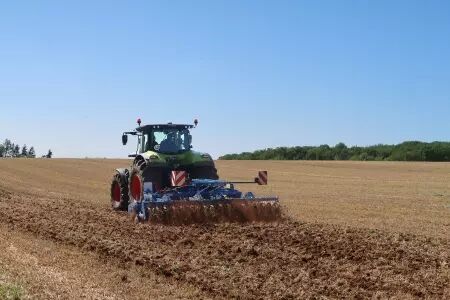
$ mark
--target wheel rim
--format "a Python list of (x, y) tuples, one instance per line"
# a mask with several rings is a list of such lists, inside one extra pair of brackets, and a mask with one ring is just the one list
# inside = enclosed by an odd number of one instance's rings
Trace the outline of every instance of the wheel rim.
[(140, 200), (141, 196), (142, 188), (141, 181), (138, 175), (136, 175), (136, 174), (132, 176), (130, 185), (131, 195), (134, 200)]

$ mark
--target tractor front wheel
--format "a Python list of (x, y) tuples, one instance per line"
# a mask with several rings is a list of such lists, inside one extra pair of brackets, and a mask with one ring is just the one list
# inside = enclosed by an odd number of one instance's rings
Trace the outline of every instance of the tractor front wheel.
[(127, 180), (118, 173), (117, 173), (113, 176), (111, 184), (111, 205), (114, 210), (127, 210), (129, 198), (128, 188), (128, 184)]

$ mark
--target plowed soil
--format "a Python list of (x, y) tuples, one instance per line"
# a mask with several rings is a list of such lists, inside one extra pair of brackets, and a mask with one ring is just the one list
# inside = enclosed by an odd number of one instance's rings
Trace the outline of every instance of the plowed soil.
[[(276, 223), (268, 223), (171, 226), (144, 224), (134, 224), (126, 213), (112, 212), (109, 207), (108, 183), (114, 167), (126, 166), (130, 162), (115, 160), (36, 160), (0, 160), (0, 270), (23, 285), (28, 294), (37, 298), (66, 298), (131, 299), (146, 298), (225, 299), (384, 298), (450, 298), (450, 255), (448, 194), (448, 173), (435, 171), (443, 169), (450, 170), (450, 165), (391, 164), (383, 177), (388, 186), (393, 184), (391, 193), (403, 198), (393, 206), (401, 208), (410, 196), (410, 205), (406, 205), (397, 227), (389, 225), (397, 216), (399, 210), (375, 209), (372, 216), (361, 222), (356, 221), (367, 212), (367, 195), (350, 195), (349, 202), (354, 209), (341, 214), (341, 218), (326, 218), (338, 214), (341, 207), (326, 204), (333, 199), (314, 197), (324, 209), (315, 211), (309, 201), (296, 203), (280, 194), (285, 218)], [(354, 190), (354, 182), (368, 181), (376, 185), (380, 170), (377, 164), (356, 164), (302, 165), (286, 170), (284, 163), (262, 162), (219, 162), (220, 176), (244, 176), (255, 168), (268, 168), (273, 187), (260, 188), (257, 192), (272, 192), (281, 186), (295, 184), (295, 179), (284, 178), (285, 172), (298, 173), (295, 178), (303, 177), (306, 167), (315, 172), (308, 177), (314, 179), (314, 174), (323, 174), (318, 180), (327, 180), (332, 183), (325, 190), (343, 193), (345, 183), (349, 191)], [(423, 197), (422, 203), (403, 189), (414, 181), (426, 182), (431, 193), (440, 193), (436, 200)], [(300, 185), (285, 192), (299, 195), (310, 182)], [(417, 226), (408, 217), (411, 213), (425, 225)], [(380, 211), (386, 211), (385, 221), (379, 219)], [(414, 174), (403, 174), (405, 166)], [(424, 193), (421, 184), (416, 183), (417, 189)], [(337, 200), (343, 207), (347, 205), (344, 200)], [(342, 171), (343, 166), (354, 168)], [(317, 195), (323, 194), (323, 190), (317, 190)], [(361, 178), (352, 181), (350, 176)], [(306, 212), (302, 218), (302, 207)]]

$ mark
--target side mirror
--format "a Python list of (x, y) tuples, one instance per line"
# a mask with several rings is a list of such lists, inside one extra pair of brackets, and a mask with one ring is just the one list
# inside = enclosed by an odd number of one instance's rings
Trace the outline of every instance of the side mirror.
[(128, 135), (124, 134), (122, 136), (122, 144), (125, 145), (127, 144), (128, 139)]

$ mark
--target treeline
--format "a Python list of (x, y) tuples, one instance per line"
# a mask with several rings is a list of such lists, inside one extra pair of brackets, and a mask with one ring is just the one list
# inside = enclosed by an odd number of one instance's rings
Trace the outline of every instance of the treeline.
[(27, 145), (23, 145), (21, 148), (19, 145), (12, 142), (8, 139), (6, 139), (3, 144), (0, 144), (0, 157), (11, 157), (15, 158), (18, 157), (22, 157), (35, 158), (36, 156), (34, 147), (32, 146), (28, 149)]
[[(4, 142), (0, 144), (0, 158), (4, 157), (17, 158), (21, 157), (30, 158), (35, 158), (36, 156), (35, 150), (33, 146), (32, 145), (29, 149), (26, 144), (22, 146), (18, 144), (13, 143), (11, 140), (7, 139), (6, 138)], [(51, 158), (53, 154), (51, 150), (49, 150), (47, 154), (48, 155), (46, 155), (41, 156), (47, 158)]]
[(446, 162), (450, 161), (450, 142), (436, 142), (428, 143), (416, 141), (410, 141), (395, 145), (387, 145), (381, 144), (364, 147), (355, 146), (347, 147), (344, 143), (340, 143), (331, 148), (329, 145), (311, 146), (282, 147), (259, 150), (252, 152), (245, 152), (238, 154), (228, 154), (220, 157), (221, 160), (344, 160), (367, 161), (441, 161)]

